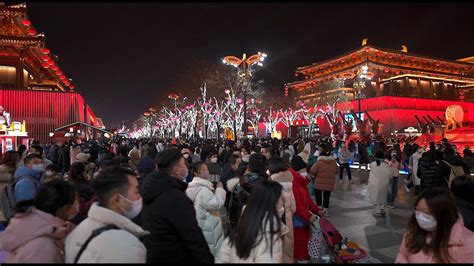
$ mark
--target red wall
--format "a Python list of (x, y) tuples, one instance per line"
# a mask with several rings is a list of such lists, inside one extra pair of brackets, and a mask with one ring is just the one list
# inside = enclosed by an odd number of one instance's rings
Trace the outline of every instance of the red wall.
[(26, 121), (26, 128), (29, 137), (43, 142), (50, 141), (49, 133), (54, 131), (54, 129), (67, 124), (79, 121), (84, 122), (84, 99), (80, 94), (67, 92), (51, 92), (23, 90), (0, 90), (0, 104), (6, 111), (10, 113), (12, 121)]

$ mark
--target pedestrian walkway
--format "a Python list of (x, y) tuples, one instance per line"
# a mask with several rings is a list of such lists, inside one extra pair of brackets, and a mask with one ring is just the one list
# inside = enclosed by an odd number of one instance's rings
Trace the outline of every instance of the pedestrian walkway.
[(374, 263), (393, 263), (398, 252), (408, 220), (411, 215), (411, 205), (408, 204), (410, 198), (403, 188), (403, 184), (404, 175), (399, 180), (399, 189), (398, 196), (396, 201), (397, 209), (386, 209), (386, 218), (379, 218), (374, 216), (374, 207), (368, 202), (364, 200), (364, 191), (367, 187), (366, 183), (368, 179), (368, 172), (364, 171), (352, 170), (352, 176), (355, 183), (351, 185), (348, 184), (347, 178), (345, 175), (345, 181), (342, 185), (336, 180), (336, 189), (331, 195), (328, 219), (339, 229), (343, 236), (347, 237), (360, 245), (370, 253), (370, 261)]

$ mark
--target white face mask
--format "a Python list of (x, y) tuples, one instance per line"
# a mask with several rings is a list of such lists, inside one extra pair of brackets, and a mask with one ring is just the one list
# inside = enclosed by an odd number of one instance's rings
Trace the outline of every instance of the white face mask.
[(307, 172), (303, 172), (299, 174), (305, 177), (309, 176), (308, 175), (308, 173)]
[(45, 172), (45, 176), (48, 177), (52, 176), (53, 174), (53, 172), (49, 170)]
[(34, 164), (33, 166), (32, 164), (32, 169), (36, 171), (40, 172), (44, 171), (44, 165), (42, 164)]
[(425, 230), (429, 232), (431, 232), (435, 231), (437, 227), (437, 223), (436, 219), (432, 216), (424, 213), (422, 212), (416, 211), (415, 214), (416, 219), (420, 227)]
[(189, 155), (190, 154), (187, 153), (183, 154), (183, 157), (186, 159), (190, 158), (189, 157)]
[(121, 195), (120, 196), (131, 204), (132, 204), (132, 210), (129, 211), (125, 211), (125, 213), (123, 215), (130, 219), (132, 219), (134, 218), (141, 212), (142, 208), (143, 199), (141, 198), (135, 201), (132, 201), (125, 197)]
[(217, 160), (219, 159), (215, 158), (211, 158), (210, 162), (211, 161), (213, 163), (217, 163)]

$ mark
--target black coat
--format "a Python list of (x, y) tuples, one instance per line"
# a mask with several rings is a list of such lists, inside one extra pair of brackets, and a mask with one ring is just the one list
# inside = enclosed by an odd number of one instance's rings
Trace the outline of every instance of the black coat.
[(447, 186), (446, 182), (442, 181), (444, 180), (439, 180), (435, 178), (438, 165), (434, 159), (433, 157), (428, 154), (423, 154), (423, 156), (419, 159), (418, 166), (417, 174), (418, 176), (421, 180), (421, 190), (426, 189), (437, 186)]
[(456, 199), (456, 206), (458, 210), (458, 211), (463, 217), (463, 219), (465, 227), (474, 232), (474, 204), (473, 202), (469, 202), (458, 197)]
[[(443, 184), (446, 188), (448, 187), (447, 180), (448, 180), (451, 173), (451, 168), (447, 164), (442, 161), (441, 160), (436, 170), (435, 180), (436, 184)], [(448, 163), (449, 163), (454, 166), (462, 166), (464, 170), (465, 175), (468, 175), (470, 172), (469, 168), (467, 165), (460, 156), (451, 156), (445, 159)]]
[(143, 199), (143, 208), (141, 214), (141, 223), (143, 228), (151, 233), (144, 238), (144, 244), (147, 249), (147, 263), (213, 263), (214, 258), (210, 250), (196, 219), (196, 215), (193, 203), (187, 196), (185, 192), (187, 184), (182, 181), (163, 173), (157, 172), (152, 172), (146, 179), (144, 183), (140, 188), (140, 193)]

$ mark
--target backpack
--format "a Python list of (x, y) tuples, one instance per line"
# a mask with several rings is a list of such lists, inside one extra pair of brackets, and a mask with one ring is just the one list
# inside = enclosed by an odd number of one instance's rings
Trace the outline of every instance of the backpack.
[(448, 187), (451, 188), (452, 181), (458, 176), (460, 176), (464, 175), (464, 170), (462, 166), (456, 166), (452, 165), (446, 161), (444, 159), (443, 161), (444, 163), (448, 165), (451, 169), (449, 177), (449, 179), (444, 178), (448, 184)]
[[(9, 184), (2, 189), (0, 196), (0, 209), (2, 212), (6, 220), (9, 221), (14, 214), (14, 210), (13, 209), (17, 201), (15, 195), (15, 186), (23, 177), (20, 177), (13, 184)], [(34, 177), (28, 176), (24, 176), (24, 177), (29, 179), (34, 183), (35, 187), (36, 189), (37, 187), (37, 180), (34, 179)]]

